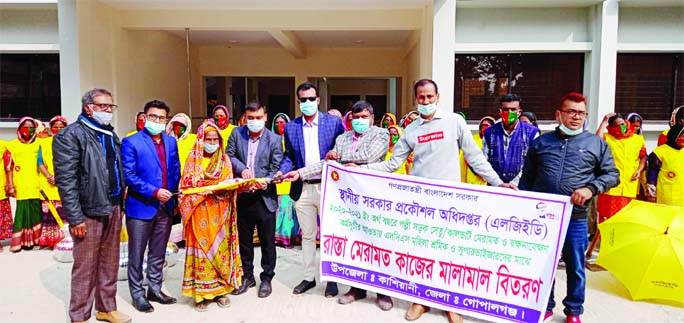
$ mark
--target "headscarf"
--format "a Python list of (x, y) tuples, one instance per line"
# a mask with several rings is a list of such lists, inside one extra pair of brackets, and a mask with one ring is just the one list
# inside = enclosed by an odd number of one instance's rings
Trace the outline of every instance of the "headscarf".
[(137, 113), (135, 119), (136, 130), (139, 131), (140, 131), (145, 128), (144, 127), (145, 123), (143, 121), (142, 125), (138, 123), (138, 119), (140, 116), (145, 114), (145, 112), (144, 111), (140, 111), (138, 112)]
[(336, 109), (329, 109), (327, 112), (328, 114), (336, 116), (340, 118), (341, 119), (342, 119), (342, 115), (340, 111)]
[(684, 125), (682, 125), (676, 124), (671, 127), (668, 132), (667, 136), (667, 140), (666, 144), (671, 147), (679, 151), (682, 147), (676, 144), (677, 140), (677, 138), (681, 135), (683, 130), (684, 130)]
[[(38, 133), (38, 126), (42, 126), (42, 123), (32, 118), (27, 116), (28, 117), (24, 117), (19, 120), (18, 127), (16, 132), (18, 140), (23, 143), (32, 143), (35, 139)], [(32, 135), (30, 136), (28, 140), (23, 140), (25, 139), (21, 136), (21, 132), (22, 124), (27, 121), (32, 121), (34, 125), (34, 131)]]
[(683, 108), (684, 108), (684, 106), (680, 106), (676, 108), (672, 111), (671, 117), (669, 123), (669, 124), (671, 127), (677, 124), (676, 116), (679, 110)]
[[(219, 129), (222, 130), (229, 126), (228, 125), (230, 118), (230, 113), (227, 107), (223, 105), (217, 105), (213, 108), (211, 118), (213, 121), (215, 112), (220, 109), (224, 111), (226, 115), (226, 123), (224, 127)], [(213, 123), (217, 125), (218, 123), (215, 119)]]
[(271, 131), (277, 134), (281, 135), (283, 135), (279, 133), (276, 128), (276, 120), (281, 117), (283, 117), (284, 118), (286, 123), (290, 122), (290, 119), (288, 115), (284, 113), (278, 113), (273, 119), (272, 124)]
[(521, 116), (524, 116), (529, 119), (532, 124), (533, 125), (538, 128), (537, 118), (536, 115), (532, 112), (524, 111), (526, 112), (522, 112)]
[[(385, 128), (389, 129), (389, 127), (396, 125), (397, 125), (397, 123), (396, 116), (392, 113), (388, 113), (390, 112), (386, 113), (382, 116), (381, 123), (382, 128)], [(385, 126), (384, 124), (387, 117), (391, 118), (390, 119), (389, 125), (386, 127)]]
[(68, 124), (67, 120), (65, 117), (61, 116), (58, 115), (49, 120), (49, 126), (52, 127), (54, 123), (54, 122), (59, 121), (63, 123), (66, 127)]
[[(214, 124), (212, 120), (205, 120), (198, 129), (197, 134), (197, 139), (186, 161), (183, 175), (181, 181), (181, 188), (198, 187), (217, 184), (227, 178), (232, 178), (232, 166), (225, 152), (224, 141), (222, 137), (218, 126)], [(212, 131), (216, 131), (219, 137), (219, 149), (213, 155), (206, 169), (202, 169), (202, 163), (204, 156), (204, 137), (206, 133)]]
[[(403, 132), (402, 128), (395, 124), (396, 125), (393, 125), (389, 126), (388, 131), (391, 129), (396, 129), (397, 133), (400, 139), (402, 135), (403, 137)], [(392, 140), (392, 135), (390, 132), (389, 137), (389, 143), (390, 147), (393, 147)]]
[(643, 117), (638, 114), (633, 112), (634, 113), (630, 113), (627, 115), (625, 120), (630, 122), (632, 125), (635, 125), (637, 119), (641, 121), (642, 126), (637, 129), (637, 128), (638, 127), (634, 126), (635, 132), (636, 134), (640, 135), (642, 134), (643, 122)]
[(496, 121), (495, 118), (494, 118), (490, 116), (486, 116), (480, 119), (478, 129), (480, 137), (482, 138), (484, 134), (483, 125), (484, 121), (490, 121), (491, 124), (488, 126), (490, 126), (497, 122)]
[[(412, 114), (417, 116), (420, 117), (420, 114), (415, 110), (414, 110), (405, 114), (400, 120), (399, 124), (402, 128), (406, 128), (410, 123), (409, 120), (409, 116), (412, 115)], [(409, 123), (407, 123), (408, 121)]]
[(351, 119), (351, 110), (344, 115), (343, 122), (343, 124), (345, 131), (351, 131), (352, 129), (350, 125), (348, 125), (348, 123)]
[(45, 123), (38, 121), (40, 120), (35, 120), (38, 124), (35, 131), (37, 135), (39, 138), (43, 138), (50, 137), (51, 135), (51, 133), (47, 130), (49, 129), (49, 125)]
[[(183, 113), (179, 113), (174, 115), (171, 120), (167, 123), (166, 128), (166, 133), (170, 136), (176, 138), (177, 140), (181, 140), (187, 137), (191, 132), (191, 121), (190, 117)], [(177, 122), (183, 124), (186, 128), (185, 132), (182, 133), (180, 137), (177, 137), (174, 128), (174, 123)]]

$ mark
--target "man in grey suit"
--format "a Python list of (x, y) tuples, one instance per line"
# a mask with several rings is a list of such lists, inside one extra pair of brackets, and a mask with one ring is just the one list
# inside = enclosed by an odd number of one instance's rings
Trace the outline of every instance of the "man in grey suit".
[[(253, 190), (240, 194), (237, 199), (237, 220), (240, 250), (244, 274), (241, 287), (234, 291), (232, 295), (240, 295), (256, 285), (253, 271), (254, 247), (252, 238), (255, 225), (257, 228), (262, 254), (261, 264), (263, 271), (260, 275), (261, 282), (258, 293), (258, 297), (263, 298), (268, 297), (272, 290), (271, 284), (276, 263), (275, 231), (277, 200), (275, 186), (263, 183), (254, 185)], [(266, 107), (257, 102), (251, 102), (245, 108), (247, 124), (233, 131), (229, 139), (226, 154), (230, 157), (234, 173), (244, 179), (273, 177), (279, 169), (283, 156), (282, 138), (265, 128), (267, 117)]]
[[(357, 101), (352, 108), (352, 131), (348, 131), (337, 137), (333, 149), (326, 154), (325, 159), (337, 161), (341, 163), (348, 163), (360, 165), (374, 163), (383, 161), (388, 151), (390, 138), (388, 130), (373, 125), (374, 114), (372, 105), (365, 101)], [(306, 180), (320, 175), (324, 161), (319, 162), (287, 173), (284, 178), (288, 181)], [(349, 291), (338, 299), (339, 303), (345, 305), (366, 297), (367, 291), (353, 286)], [(376, 304), (384, 311), (390, 310), (393, 306), (393, 302), (389, 296), (377, 294)]]

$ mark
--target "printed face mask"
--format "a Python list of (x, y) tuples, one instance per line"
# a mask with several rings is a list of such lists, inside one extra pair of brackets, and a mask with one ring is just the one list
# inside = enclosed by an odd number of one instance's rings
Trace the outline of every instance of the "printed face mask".
[(181, 124), (174, 124), (173, 129), (173, 130), (177, 137), (183, 136), (181, 135), (184, 134), (186, 130), (186, 126), (185, 126)]
[(28, 140), (29, 139), (33, 136), (35, 132), (35, 128), (33, 127), (22, 127), (20, 130), (20, 134), (24, 140)]
[(517, 112), (513, 111), (506, 111), (501, 113), (501, 119), (504, 125), (507, 126), (514, 124), (518, 121), (519, 115)]
[(223, 116), (225, 117), (216, 117), (214, 118), (216, 123), (218, 126), (223, 128), (224, 127), (227, 125), (227, 121), (228, 121), (227, 117)]

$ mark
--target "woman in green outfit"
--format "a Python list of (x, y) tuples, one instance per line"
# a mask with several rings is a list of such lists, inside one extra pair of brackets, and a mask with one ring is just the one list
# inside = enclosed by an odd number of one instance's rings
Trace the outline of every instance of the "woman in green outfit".
[[(290, 182), (284, 182), (276, 185), (278, 200), (278, 205), (276, 223), (276, 229), (275, 238), (276, 244), (286, 247), (292, 247), (300, 239), (299, 228), (294, 208), (294, 202), (290, 196)], [(280, 113), (275, 116), (272, 125), (272, 131), (280, 136), (284, 135), (285, 124), (291, 120), (285, 113)]]

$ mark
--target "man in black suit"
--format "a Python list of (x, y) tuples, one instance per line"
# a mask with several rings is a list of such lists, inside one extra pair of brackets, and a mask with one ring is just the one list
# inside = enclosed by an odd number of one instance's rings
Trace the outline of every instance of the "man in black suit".
[[(244, 293), (251, 287), (256, 286), (253, 270), (254, 248), (252, 236), (256, 225), (262, 252), (261, 264), (263, 271), (260, 275), (261, 282), (258, 293), (258, 297), (262, 298), (270, 296), (272, 290), (271, 281), (274, 275), (276, 260), (275, 233), (277, 198), (275, 186), (262, 183), (254, 185), (252, 190), (239, 195), (237, 200), (238, 228), (239, 242), (244, 274), (241, 287), (235, 290), (232, 294), (239, 295)], [(230, 157), (235, 175), (245, 179), (273, 177), (279, 169), (283, 156), (282, 138), (265, 128), (267, 117), (266, 107), (257, 102), (251, 102), (245, 108), (247, 124), (233, 131), (229, 139), (226, 153)]]

